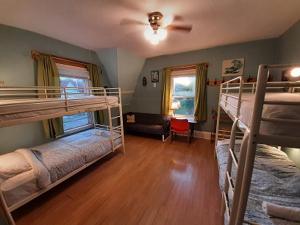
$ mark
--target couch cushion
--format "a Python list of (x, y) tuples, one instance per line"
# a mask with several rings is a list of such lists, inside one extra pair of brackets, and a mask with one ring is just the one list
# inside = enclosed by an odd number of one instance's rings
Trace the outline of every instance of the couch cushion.
[(139, 113), (129, 113), (126, 115), (135, 115), (135, 121), (136, 123), (145, 124), (150, 124), (148, 125), (157, 124), (163, 124), (164, 120), (162, 115), (158, 114)]
[(153, 134), (163, 134), (163, 126), (161, 125), (154, 125), (144, 124), (132, 123), (134, 124), (129, 124), (126, 126), (126, 130), (128, 131), (132, 131), (144, 133)]

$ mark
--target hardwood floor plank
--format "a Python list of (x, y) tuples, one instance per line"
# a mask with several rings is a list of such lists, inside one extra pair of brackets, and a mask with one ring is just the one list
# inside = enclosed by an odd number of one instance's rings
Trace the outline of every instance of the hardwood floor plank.
[(190, 145), (184, 140), (176, 140), (172, 143), (164, 143), (159, 140), (143, 137), (126, 135), (126, 155), (119, 153), (102, 160), (54, 189), (15, 212), (14, 217), (18, 225), (106, 225), (222, 225), (220, 212), (221, 196), (219, 192), (217, 168), (213, 153), (213, 145), (207, 140), (194, 140)]

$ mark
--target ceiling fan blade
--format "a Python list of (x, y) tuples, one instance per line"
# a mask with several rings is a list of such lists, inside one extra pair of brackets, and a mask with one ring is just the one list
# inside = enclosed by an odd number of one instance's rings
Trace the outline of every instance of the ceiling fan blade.
[(173, 31), (178, 31), (187, 32), (191, 32), (192, 29), (192, 25), (168, 25), (167, 28), (168, 30)]
[(136, 20), (132, 19), (124, 18), (126, 19), (123, 19), (120, 21), (120, 25), (147, 25), (147, 24), (141, 21)]
[(183, 17), (178, 15), (174, 15), (173, 21), (182, 21), (185, 19)]

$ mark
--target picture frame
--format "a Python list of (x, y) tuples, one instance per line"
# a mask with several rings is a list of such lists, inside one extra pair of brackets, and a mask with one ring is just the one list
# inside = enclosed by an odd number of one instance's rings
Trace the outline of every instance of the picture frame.
[(231, 59), (223, 60), (222, 67), (222, 75), (223, 77), (242, 76), (244, 72), (244, 68), (245, 62), (244, 58), (238, 58), (236, 59)]
[(159, 71), (157, 70), (153, 70), (155, 71), (151, 71), (151, 82), (154, 83), (158, 83), (159, 81)]

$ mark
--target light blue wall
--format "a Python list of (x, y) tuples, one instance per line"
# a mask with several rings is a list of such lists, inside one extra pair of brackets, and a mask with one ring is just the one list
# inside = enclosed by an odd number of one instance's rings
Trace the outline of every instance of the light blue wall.
[(123, 93), (122, 98), (123, 112), (127, 112), (129, 109), (136, 83), (145, 62), (145, 58), (139, 56), (127, 50), (119, 48), (107, 48), (103, 49), (100, 49), (96, 51), (99, 58), (103, 65), (104, 70), (105, 74), (109, 74), (108, 77), (112, 87), (120, 87)]
[[(118, 87), (118, 76), (117, 53), (117, 49), (115, 48), (104, 48), (106, 49), (101, 49), (95, 52), (100, 60), (101, 61), (103, 66), (103, 70), (104, 74), (108, 77), (111, 87)], [(108, 75), (109, 73), (109, 77)]]
[[(160, 79), (161, 77), (163, 68), (171, 66), (206, 62), (209, 64), (208, 73), (208, 79), (212, 80), (216, 78), (221, 80), (221, 72), (222, 62), (224, 59), (241, 58), (245, 58), (245, 67), (244, 74), (253, 76), (257, 75), (258, 65), (264, 63), (276, 63), (277, 57), (276, 45), (278, 40), (274, 39), (267, 39), (269, 40), (264, 40), (245, 43), (212, 48), (171, 55), (161, 56), (147, 59), (137, 83), (131, 107), (132, 111), (141, 112), (160, 113), (161, 107), (161, 94), (162, 92), (161, 79), (156, 88), (153, 87), (150, 81), (150, 72), (153, 70), (160, 70)], [(212, 108), (216, 108), (218, 97), (218, 87), (208, 86), (208, 114), (209, 116)], [(200, 124), (197, 129), (208, 131), (210, 131), (212, 127), (210, 115), (209, 120), (205, 123)], [(142, 78), (143, 76), (147, 77), (148, 83), (146, 87), (142, 87)]]
[(124, 113), (130, 111), (131, 103), (135, 88), (137, 81), (145, 62), (145, 58), (138, 56), (135, 54), (127, 50), (118, 48), (117, 50), (118, 60), (118, 85), (122, 90), (123, 94), (122, 95), (122, 99), (123, 109)]
[[(37, 50), (41, 52), (48, 53), (93, 63), (100, 65), (99, 60), (95, 52), (68, 44), (54, 39), (31, 32), (7, 26), (0, 25), (0, 81), (4, 81), (6, 86), (29, 86), (36, 85), (35, 80), (36, 82), (34, 63), (31, 57), (31, 50)], [(0, 129), (0, 154), (21, 147), (31, 146), (43, 143), (45, 140), (41, 124), (40, 122), (10, 127)], [(107, 79), (105, 77), (103, 82), (108, 83)]]
[(295, 24), (286, 32), (278, 39), (279, 60), (280, 63), (300, 63), (300, 21), (299, 21)]

